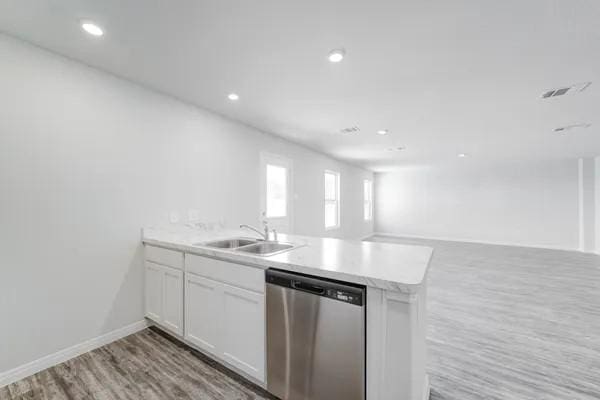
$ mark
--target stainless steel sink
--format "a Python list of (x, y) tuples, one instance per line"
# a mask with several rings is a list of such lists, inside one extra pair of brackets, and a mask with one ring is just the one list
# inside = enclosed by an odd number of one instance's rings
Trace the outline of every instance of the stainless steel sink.
[(192, 245), (199, 246), (204, 246), (216, 248), (229, 249), (235, 249), (244, 246), (246, 246), (258, 243), (259, 241), (258, 239), (244, 238), (234, 238), (230, 239), (220, 240), (208, 242), (198, 243)]
[(252, 245), (248, 245), (243, 247), (237, 248), (236, 251), (243, 252), (263, 256), (269, 256), (274, 254), (283, 252), (294, 249), (299, 246), (289, 243), (278, 242), (272, 241), (264, 241)]
[(227, 250), (232, 250), (260, 256), (269, 256), (291, 250), (301, 246), (295, 244), (275, 241), (265, 241), (261, 239), (247, 238), (239, 238), (225, 239), (207, 242), (194, 243), (193, 246), (202, 246), (222, 249)]

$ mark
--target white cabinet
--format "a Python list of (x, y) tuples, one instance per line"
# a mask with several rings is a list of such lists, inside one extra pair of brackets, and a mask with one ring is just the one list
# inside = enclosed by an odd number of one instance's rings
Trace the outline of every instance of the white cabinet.
[(264, 294), (256, 293), (243, 289), (223, 284), (223, 310), (221, 322), (221, 328), (223, 332), (222, 341), (223, 356), (225, 360), (239, 369), (263, 381), (265, 365), (265, 299)]
[(163, 267), (164, 272), (163, 279), (163, 314), (164, 314), (162, 322), (165, 327), (179, 335), (183, 335), (184, 331), (183, 326), (184, 321), (183, 314), (183, 298), (184, 294), (183, 289), (183, 272), (169, 267)]
[(151, 261), (157, 264), (169, 266), (177, 269), (182, 270), (184, 265), (184, 253), (173, 250), (167, 249), (160, 247), (150, 245), (146, 245), (144, 250), (145, 258), (146, 260)]
[(265, 380), (265, 317), (264, 270), (193, 255), (186, 255), (185, 294), (185, 339), (239, 370), (261, 382)]
[(217, 355), (219, 334), (218, 321), (220, 317), (221, 310), (220, 299), (220, 283), (215, 281), (192, 274), (186, 272), (185, 285), (185, 301), (186, 319), (185, 339), (202, 349), (212, 354)]
[(163, 271), (160, 265), (150, 262), (145, 262), (145, 291), (146, 317), (147, 317), (157, 322), (161, 321), (163, 314)]
[(152, 320), (166, 329), (178, 335), (182, 336), (184, 332), (183, 300), (184, 296), (183, 283), (184, 253), (155, 246), (146, 245), (144, 250), (145, 258), (145, 301), (146, 317)]
[(183, 272), (177, 269), (155, 263), (151, 261), (145, 261), (145, 280), (146, 316), (167, 329), (178, 335), (183, 335)]

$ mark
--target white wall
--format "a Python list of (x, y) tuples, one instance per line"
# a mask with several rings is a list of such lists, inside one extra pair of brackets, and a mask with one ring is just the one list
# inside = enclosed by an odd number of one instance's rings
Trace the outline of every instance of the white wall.
[(595, 160), (592, 158), (583, 158), (579, 160), (579, 169), (580, 221), (580, 237), (579, 250), (586, 252), (594, 252), (596, 249), (596, 227), (595, 182)]
[(376, 232), (449, 239), (573, 249), (579, 249), (579, 234), (578, 165), (577, 160), (551, 161), (540, 163), (508, 163), (500, 165), (478, 164), (474, 159), (470, 158), (445, 166), (405, 168), (397, 172), (376, 174)]
[(595, 223), (595, 252), (600, 255), (600, 156), (594, 159), (595, 171), (594, 181), (595, 191), (594, 195)]
[(30, 361), (140, 320), (143, 315), (140, 227), (166, 221), (169, 211), (177, 210), (184, 215), (189, 208), (200, 209), (202, 219), (209, 221), (224, 219), (229, 226), (245, 223), (258, 224), (259, 206), (259, 155), (264, 150), (291, 158), (295, 168), (295, 233), (310, 235), (323, 235), (323, 169), (334, 169), (342, 174), (342, 228), (326, 235), (353, 238), (369, 235), (373, 226), (362, 221), (362, 183), (371, 173), (333, 160), (302, 147), (223, 118), (1, 35), (0, 37), (0, 204), (0, 373)]

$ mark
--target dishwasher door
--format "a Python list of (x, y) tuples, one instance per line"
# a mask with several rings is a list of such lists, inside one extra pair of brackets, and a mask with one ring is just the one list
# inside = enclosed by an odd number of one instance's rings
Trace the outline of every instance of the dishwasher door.
[(267, 390), (283, 400), (365, 400), (365, 314), (366, 292), (364, 287), (323, 280), (276, 270), (268, 270), (266, 275), (267, 327)]

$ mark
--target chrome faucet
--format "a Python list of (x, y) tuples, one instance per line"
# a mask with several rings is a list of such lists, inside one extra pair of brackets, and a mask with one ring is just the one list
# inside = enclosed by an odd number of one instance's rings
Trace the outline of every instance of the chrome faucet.
[[(262, 232), (258, 229), (254, 227), (249, 225), (243, 224), (240, 225), (240, 228), (245, 228), (253, 231), (257, 233), (263, 237), (263, 240), (268, 241), (269, 239), (270, 230), (268, 226), (268, 222), (267, 221), (263, 221), (264, 227), (264, 232)], [(274, 234), (274, 240), (277, 241), (277, 233), (275, 229), (271, 230)]]

